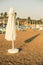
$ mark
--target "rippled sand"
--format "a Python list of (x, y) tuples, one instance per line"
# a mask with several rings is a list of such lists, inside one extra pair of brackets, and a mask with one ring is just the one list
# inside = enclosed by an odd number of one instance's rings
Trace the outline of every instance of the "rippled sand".
[(16, 46), (14, 47), (19, 49), (19, 52), (15, 54), (12, 54), (8, 53), (8, 49), (12, 48), (11, 43), (11, 41), (9, 41), (5, 40), (4, 36), (5, 38), (5, 34), (0, 34), (0, 65), (43, 65), (43, 31), (34, 30), (30, 29), (29, 29), (25, 31), (17, 31), (17, 36), (15, 45)]

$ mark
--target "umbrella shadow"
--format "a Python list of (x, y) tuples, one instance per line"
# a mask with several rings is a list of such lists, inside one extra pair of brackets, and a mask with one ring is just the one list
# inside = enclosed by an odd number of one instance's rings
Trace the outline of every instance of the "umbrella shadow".
[(23, 51), (22, 50), (22, 48), (16, 48), (19, 49), (19, 52)]
[(30, 38), (25, 40), (24, 42), (27, 43), (31, 42), (33, 40), (38, 36), (40, 35), (40, 33)]
[[(31, 37), (31, 38), (25, 40), (24, 42), (27, 43), (31, 42), (33, 40), (40, 35), (40, 33), (36, 35)], [(24, 44), (19, 47), (21, 48), (18, 48), (20, 53), (22, 51), (22, 47), (26, 44), (22, 43)]]

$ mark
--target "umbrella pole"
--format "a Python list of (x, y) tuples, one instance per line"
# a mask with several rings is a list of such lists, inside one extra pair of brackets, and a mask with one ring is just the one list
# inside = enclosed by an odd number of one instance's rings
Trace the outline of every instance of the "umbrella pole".
[(12, 40), (12, 49), (14, 49), (14, 40)]
[(7, 51), (10, 53), (18, 53), (19, 51), (19, 49), (14, 48), (14, 40), (12, 38), (12, 48)]

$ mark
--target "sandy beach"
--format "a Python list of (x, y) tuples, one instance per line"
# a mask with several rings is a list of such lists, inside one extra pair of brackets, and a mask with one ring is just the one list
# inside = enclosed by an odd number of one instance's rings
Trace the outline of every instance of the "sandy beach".
[(43, 31), (35, 30), (29, 29), (25, 31), (18, 31), (17, 29), (16, 33), (17, 31), (16, 35), (17, 34), (15, 45), (16, 46), (14, 47), (19, 49), (19, 52), (15, 54), (12, 54), (8, 53), (8, 49), (12, 48), (11, 45), (11, 41), (9, 41), (5, 40), (5, 34), (0, 34), (0, 65), (43, 65)]

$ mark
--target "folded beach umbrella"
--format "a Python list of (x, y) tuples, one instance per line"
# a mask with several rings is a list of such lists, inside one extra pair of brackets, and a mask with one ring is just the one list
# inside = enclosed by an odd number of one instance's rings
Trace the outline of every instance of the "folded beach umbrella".
[(9, 41), (12, 41), (12, 49), (9, 49), (8, 52), (11, 53), (16, 53), (20, 50), (14, 48), (14, 42), (16, 39), (16, 23), (15, 25), (16, 21), (16, 17), (14, 13), (14, 9), (12, 8), (11, 7), (8, 13), (8, 22), (6, 28), (5, 39)]

